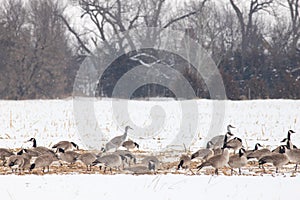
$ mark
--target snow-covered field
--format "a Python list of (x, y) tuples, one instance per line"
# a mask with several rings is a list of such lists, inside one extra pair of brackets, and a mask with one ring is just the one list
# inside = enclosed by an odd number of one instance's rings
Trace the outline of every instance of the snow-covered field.
[(24, 176), (9, 176), (0, 176), (0, 189), (1, 199), (6, 200), (25, 199), (38, 200), (43, 199), (47, 200), (60, 199), (70, 199), (74, 200), (81, 199), (103, 199), (107, 200), (124, 199), (169, 199), (173, 200), (194, 199), (229, 199), (227, 200), (237, 199), (241, 200), (246, 199), (279, 199), (298, 198), (300, 195), (299, 187), (300, 183), (300, 178), (292, 178), (280, 176), (276, 177), (269, 176), (257, 177), (221, 176), (195, 176), (173, 175), (143, 175), (139, 176), (125, 175), (52, 175), (36, 176), (32, 175)]
[[(143, 101), (132, 101), (104, 99), (95, 101), (90, 99), (76, 100), (67, 100), (40, 100), (18, 101), (0, 101), (0, 146), (9, 148), (24, 147), (24, 141), (32, 137), (36, 137), (38, 145), (50, 146), (61, 139), (71, 139), (83, 148), (100, 149), (109, 138), (122, 134), (126, 125), (130, 125), (135, 129), (128, 132), (128, 137), (138, 142), (143, 150), (157, 151), (176, 148), (183, 150), (183, 143), (192, 150), (204, 145), (211, 136), (225, 133), (227, 124), (231, 124), (237, 127), (233, 131), (234, 135), (243, 139), (246, 147), (253, 147), (258, 140), (265, 145), (277, 145), (280, 140), (285, 137), (290, 128), (300, 133), (300, 101), (288, 100), (264, 100), (242, 101), (212, 101), (208, 100), (186, 101), (163, 100)], [(300, 142), (300, 134), (293, 134), (294, 143)], [(211, 132), (211, 126), (221, 126), (216, 132)], [(216, 108), (222, 108), (224, 104), (224, 112), (213, 111)]]
[[(183, 144), (192, 151), (204, 145), (208, 139), (214, 135), (225, 133), (227, 123), (237, 127), (231, 131), (237, 136), (243, 139), (246, 147), (252, 148), (257, 141), (264, 145), (272, 148), (280, 143), (279, 141), (285, 137), (289, 129), (293, 129), (297, 133), (291, 136), (294, 143), (299, 146), (300, 142), (300, 101), (286, 100), (225, 101), (221, 102), (207, 100), (187, 101), (162, 100), (142, 101), (132, 101), (104, 99), (98, 100), (84, 99), (74, 103), (72, 99), (67, 100), (0, 101), (0, 147), (13, 148), (29, 146), (23, 142), (34, 136), (39, 144), (50, 147), (55, 142), (66, 139), (71, 140), (79, 144), (81, 148), (90, 149), (98, 149), (111, 137), (122, 134), (125, 126), (129, 124), (135, 128), (127, 136), (140, 144), (140, 149), (151, 152), (159, 152), (163, 150), (182, 152), (184, 148)], [(240, 199), (283, 199), (300, 196), (300, 192), (297, 188), (300, 183), (299, 175), (293, 177), (280, 175), (273, 177), (269, 175), (259, 176), (212, 176), (200, 175), (190, 176), (169, 174), (165, 175), (147, 175), (135, 176), (131, 175), (70, 174), (66, 175), (46, 175), (42, 176), (32, 175), (19, 176), (15, 175), (0, 175), (0, 189), (1, 199), (63, 199), (86, 199), (91, 196), (100, 199), (181, 199), (190, 198), (201, 199), (205, 198)], [(210, 133), (211, 127), (219, 124), (221, 128), (216, 133)], [(214, 108), (222, 108), (224, 104), (224, 112), (215, 112)], [(153, 125), (154, 122), (160, 122), (157, 126)]]

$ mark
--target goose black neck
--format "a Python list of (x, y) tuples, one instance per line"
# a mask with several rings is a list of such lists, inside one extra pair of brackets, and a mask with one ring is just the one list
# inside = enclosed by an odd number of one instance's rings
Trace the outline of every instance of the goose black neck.
[(228, 137), (227, 134), (225, 134), (224, 139), (223, 148), (222, 146), (223, 149), (226, 148), (227, 142)]
[(242, 149), (240, 149), (239, 152), (239, 157), (242, 157), (243, 155), (244, 154)]
[(287, 135), (287, 140), (290, 141), (291, 137), (291, 132), (289, 131)]
[(36, 140), (34, 139), (32, 139), (34, 149), (35, 148), (37, 147)]

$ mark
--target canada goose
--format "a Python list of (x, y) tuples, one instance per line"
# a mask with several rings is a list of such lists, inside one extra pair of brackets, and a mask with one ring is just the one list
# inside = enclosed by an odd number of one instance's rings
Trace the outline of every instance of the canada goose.
[(128, 171), (132, 173), (133, 174), (144, 174), (148, 173), (152, 171), (155, 171), (155, 163), (151, 160), (150, 160), (147, 165), (140, 164), (135, 166), (124, 168), (124, 171)]
[(289, 148), (284, 149), (287, 151), (285, 152), (288, 157), (290, 161), (291, 162), (295, 163), (295, 172), (297, 172), (297, 167), (300, 162), (300, 149), (295, 149), (294, 150), (293, 145), (289, 145)]
[(280, 146), (280, 152), (278, 153), (272, 153), (268, 155), (264, 156), (259, 159), (259, 164), (262, 165), (263, 168), (265, 172), (265, 170), (263, 166), (263, 164), (268, 163), (272, 163), (276, 168), (276, 173), (278, 173), (279, 169), (280, 168), (284, 165), (286, 165), (289, 161), (289, 159), (285, 152), (286, 152), (286, 147), (284, 146)]
[(197, 167), (198, 171), (204, 167), (207, 166), (211, 166), (215, 168), (215, 174), (219, 175), (218, 174), (218, 169), (225, 166), (228, 163), (229, 159), (229, 152), (227, 148), (226, 149), (227, 138), (228, 140), (227, 135), (225, 135), (223, 143), (223, 152), (222, 154), (213, 156), (203, 163)]
[(263, 147), (262, 146), (260, 143), (256, 143), (254, 147), (254, 149), (249, 150), (245, 150), (244, 154), (247, 158), (248, 154), (249, 154), (256, 151), (256, 149), (257, 151), (259, 147)]
[(115, 148), (116, 151), (122, 144), (126, 139), (127, 135), (128, 129), (133, 129), (129, 126), (126, 126), (125, 129), (125, 131), (123, 135), (117, 136), (113, 138), (107, 143), (106, 143), (104, 151), (109, 151), (111, 149)]
[(157, 157), (155, 156), (146, 156), (146, 157), (142, 159), (141, 163), (145, 165), (146, 165), (150, 162), (148, 161), (152, 161), (154, 164), (156, 168), (156, 169), (160, 169), (161, 165), (161, 163)]
[[(291, 134), (296, 132), (292, 131), (294, 130), (289, 130), (286, 138), (285, 138), (280, 142), (286, 142), (285, 148), (286, 147), (287, 149), (294, 148), (292, 149), (297, 149), (297, 146), (293, 145), (291, 141)], [(276, 152), (279, 153), (279, 150), (280, 146), (279, 146), (273, 150), (272, 151), (272, 152)]]
[(41, 155), (46, 154), (50, 154), (55, 155), (55, 153), (51, 150), (45, 147), (41, 146), (37, 146), (37, 143), (35, 138), (32, 138), (28, 140), (28, 142), (32, 142), (33, 143), (32, 148), (33, 150), (39, 152)]
[(191, 158), (187, 155), (181, 155), (180, 160), (179, 158), (179, 163), (177, 169), (178, 171), (180, 168), (184, 168), (187, 169), (189, 167), (191, 160)]
[(213, 156), (214, 155), (214, 151), (210, 149), (201, 149), (197, 151), (191, 155), (191, 159), (198, 158), (200, 158), (202, 160), (206, 160)]
[(234, 168), (238, 168), (239, 170), (239, 175), (241, 175), (241, 167), (242, 167), (246, 166), (247, 162), (247, 159), (245, 153), (245, 149), (242, 148), (240, 149), (238, 154), (235, 154), (229, 157), (228, 165), (232, 168), (231, 171), (231, 175), (233, 174), (233, 170)]
[[(271, 151), (269, 149), (265, 148), (262, 149), (256, 149), (255, 151), (251, 152), (247, 155), (247, 159), (250, 159), (254, 158), (258, 160), (262, 157), (267, 155), (271, 154)], [(257, 147), (258, 148), (258, 146), (261, 147), (263, 146), (259, 144), (258, 143)]]
[[(130, 167), (132, 163), (135, 164), (136, 164), (136, 156), (131, 153), (130, 151), (124, 150), (117, 150), (115, 153), (126, 158), (125, 160), (126, 164)], [(101, 157), (100, 155), (99, 157)]]
[(210, 145), (207, 145), (207, 148), (204, 148), (200, 149), (191, 155), (191, 160), (195, 158), (200, 158), (202, 160), (206, 160), (214, 155), (214, 151), (211, 148), (213, 147), (211, 146), (212, 144), (209, 140), (208, 144)]
[(20, 155), (13, 155), (9, 157), (8, 161), (8, 165), (12, 170), (12, 172), (17, 172), (18, 169), (20, 172), (25, 170), (26, 169), (30, 170), (30, 159), (27, 158), (27, 157)]
[(60, 160), (64, 161), (68, 163), (72, 163), (71, 164), (75, 163), (77, 159), (80, 155), (79, 153), (72, 151), (65, 151), (64, 149), (60, 148), (59, 147), (58, 152)]
[(91, 166), (94, 161), (97, 160), (97, 156), (93, 153), (87, 152), (88, 153), (84, 153), (79, 156), (77, 160), (79, 160), (85, 164), (87, 168), (86, 171), (91, 171)]
[(234, 151), (234, 155), (236, 151), (237, 150), (242, 148), (242, 139), (238, 138), (239, 137), (234, 137), (234, 138), (228, 141), (226, 145), (227, 148), (235, 150)]
[(56, 144), (52, 146), (52, 148), (56, 148), (58, 152), (59, 147), (60, 148), (64, 150), (64, 151), (71, 150), (74, 148), (77, 150), (79, 149), (79, 146), (73, 142), (65, 141), (61, 141)]
[[(208, 142), (211, 142), (213, 144), (212, 147), (214, 149), (221, 148), (223, 147), (224, 137), (226, 136), (222, 135), (219, 135), (214, 137)], [(227, 138), (230, 139), (230, 136), (234, 136), (233, 135), (231, 132), (231, 128), (235, 128), (234, 126), (230, 125), (228, 125), (227, 128), (227, 133), (224, 135), (227, 135)], [(209, 145), (207, 142), (207, 146)]]
[(36, 168), (42, 168), (42, 172), (45, 172), (46, 167), (47, 168), (49, 173), (50, 169), (50, 165), (55, 161), (58, 161), (58, 158), (54, 155), (48, 154), (44, 154), (39, 156), (38, 156), (34, 162), (30, 167), (30, 171), (31, 171)]
[(4, 148), (0, 148), (0, 160), (2, 160), (2, 165), (4, 166), (6, 158), (10, 157), (10, 156), (14, 155), (14, 153), (8, 149)]
[(123, 160), (126, 158), (118, 154), (114, 153), (112, 154), (108, 154), (100, 157), (95, 160), (92, 164), (93, 165), (98, 165), (101, 171), (102, 165), (104, 165), (104, 173), (106, 172), (106, 168), (109, 167), (110, 169), (111, 174), (112, 172), (112, 168), (114, 168), (118, 170), (120, 170), (120, 168), (123, 164)]
[(129, 140), (124, 142), (123, 142), (122, 146), (125, 147), (129, 152), (130, 149), (134, 149), (136, 146), (139, 150), (139, 144), (138, 144), (135, 142), (131, 140)]

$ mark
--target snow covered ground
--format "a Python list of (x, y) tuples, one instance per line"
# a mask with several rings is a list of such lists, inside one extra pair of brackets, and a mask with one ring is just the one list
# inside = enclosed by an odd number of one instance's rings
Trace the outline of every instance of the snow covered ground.
[(1, 199), (7, 200), (24, 199), (38, 200), (43, 199), (47, 200), (60, 199), (70, 199), (74, 200), (81, 199), (103, 199), (107, 200), (124, 199), (170, 199), (174, 200), (191, 199), (229, 199), (227, 200), (237, 199), (241, 200), (246, 199), (281, 199), (296, 198), (300, 196), (300, 192), (299, 188), (300, 182), (300, 178), (293, 178), (281, 176), (276, 177), (268, 176), (255, 177), (223, 176), (196, 176), (174, 175), (143, 175), (139, 176), (125, 175), (53, 175), (36, 176), (34, 175), (20, 176), (8, 175), (0, 177), (0, 189)]
[[(225, 133), (227, 124), (236, 126), (232, 133), (244, 140), (245, 146), (252, 148), (257, 141), (270, 146), (278, 145), (280, 140), (286, 137), (287, 131), (291, 129), (300, 133), (300, 101), (290, 100), (264, 100), (242, 101), (212, 101), (208, 100), (186, 101), (163, 100), (141, 101), (130, 100), (132, 101), (106, 99), (98, 100), (86, 99), (74, 101), (70, 100), (39, 100), (17, 101), (0, 101), (0, 146), (10, 148), (23, 147), (27, 145), (23, 142), (32, 137), (36, 137), (38, 145), (50, 146), (61, 139), (71, 139), (85, 149), (100, 149), (107, 140), (117, 135), (123, 134), (125, 125), (130, 125), (135, 129), (128, 132), (128, 137), (140, 144), (141, 149), (155, 151), (176, 149), (183, 150), (183, 144), (192, 151), (206, 144), (207, 140), (213, 136)], [(300, 143), (300, 134), (294, 134), (292, 137), (295, 144)], [(216, 132), (211, 132), (211, 127), (220, 126)], [(212, 110), (218, 108), (223, 109), (224, 105), (224, 113)]]
[[(0, 147), (14, 148), (28, 146), (29, 144), (23, 142), (34, 136), (39, 145), (51, 146), (55, 142), (66, 139), (71, 140), (79, 144), (81, 148), (98, 149), (111, 137), (122, 134), (125, 126), (130, 123), (134, 128), (128, 136), (140, 144), (140, 149), (152, 152), (159, 152), (163, 149), (169, 152), (173, 149), (183, 152), (183, 142), (192, 151), (204, 145), (208, 139), (214, 135), (225, 133), (227, 123), (236, 126), (232, 133), (243, 139), (246, 147), (252, 148), (257, 141), (272, 148), (280, 143), (279, 141), (285, 137), (289, 128), (297, 131), (292, 137), (294, 144), (300, 145), (300, 101), (288, 100), (223, 101), (225, 102), (217, 102), (208, 100), (186, 101), (163, 100), (141, 101), (132, 101), (104, 99), (95, 101), (87, 99), (74, 103), (72, 99), (67, 100), (0, 101)], [(292, 178), (290, 174), (273, 176), (269, 175), (257, 176), (246, 175), (242, 176), (213, 176), (199, 175), (191, 176), (170, 174), (164, 175), (145, 175), (137, 176), (120, 174), (116, 175), (86, 174), (76, 174), (63, 175), (46, 175), (42, 176), (32, 175), (19, 176), (15, 175), (0, 175), (0, 189), (1, 199), (63, 199), (86, 199), (92, 197), (99, 199), (181, 199), (190, 198), (201, 199), (205, 198), (240, 199), (283, 199), (300, 196), (299, 186), (300, 182), (299, 174)], [(219, 117), (214, 117), (216, 104), (223, 104), (225, 109), (218, 113)], [(219, 132), (208, 134), (211, 127), (218, 124), (222, 125)], [(153, 121), (160, 122), (158, 126), (153, 126)], [(186, 112), (196, 108), (197, 112)], [(211, 119), (219, 119), (218, 123)]]

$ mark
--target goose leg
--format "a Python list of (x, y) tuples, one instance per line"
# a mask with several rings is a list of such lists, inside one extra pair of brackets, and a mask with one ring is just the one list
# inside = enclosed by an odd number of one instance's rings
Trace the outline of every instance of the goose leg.
[(215, 169), (215, 174), (218, 175), (218, 168)]
[(296, 163), (295, 168), (295, 172), (297, 172), (297, 167), (298, 163)]
[(231, 177), (233, 174), (233, 168), (231, 168)]
[(241, 175), (241, 168), (239, 168), (239, 175)]

